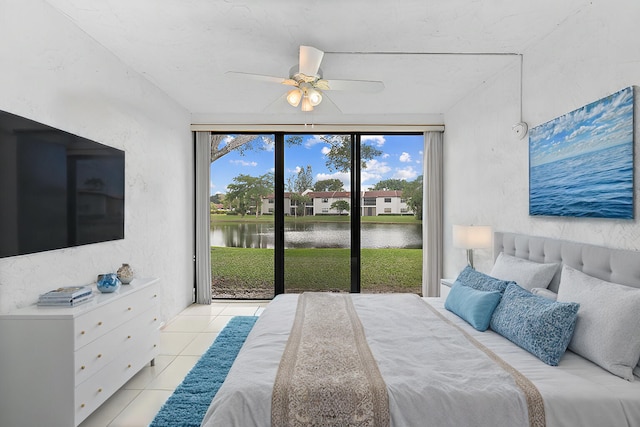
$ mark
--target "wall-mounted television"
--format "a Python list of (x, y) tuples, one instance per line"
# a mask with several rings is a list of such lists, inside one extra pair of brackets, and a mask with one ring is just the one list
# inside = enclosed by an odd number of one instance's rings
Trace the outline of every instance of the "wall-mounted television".
[(7, 257), (120, 239), (124, 239), (125, 175), (125, 156), (124, 151), (0, 110), (0, 257)]

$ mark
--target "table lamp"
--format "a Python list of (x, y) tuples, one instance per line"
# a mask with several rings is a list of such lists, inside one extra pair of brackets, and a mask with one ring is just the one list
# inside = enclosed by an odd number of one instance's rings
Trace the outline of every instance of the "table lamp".
[(473, 268), (473, 249), (488, 248), (491, 246), (492, 238), (492, 231), (490, 226), (458, 225), (453, 225), (453, 247), (466, 249), (467, 253), (467, 262), (469, 266)]

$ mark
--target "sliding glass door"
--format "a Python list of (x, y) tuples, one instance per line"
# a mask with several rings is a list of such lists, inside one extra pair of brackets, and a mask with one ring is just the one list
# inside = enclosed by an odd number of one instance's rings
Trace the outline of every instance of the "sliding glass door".
[(351, 263), (350, 180), (350, 159), (351, 135), (316, 135), (306, 134), (294, 135), (285, 135), (284, 165), (285, 177), (284, 209), (285, 213), (284, 228), (284, 292), (318, 291), (349, 292), (351, 288), (351, 278), (350, 267)]
[(253, 299), (268, 299), (274, 297), (274, 264), (275, 242), (274, 209), (275, 204), (274, 189), (274, 135), (238, 134), (212, 134), (212, 159), (210, 173), (211, 194), (210, 198), (211, 212), (210, 232), (212, 277), (212, 298)]
[(404, 135), (361, 135), (362, 144), (371, 146), (378, 150), (377, 157), (365, 161), (361, 168), (362, 183), (361, 224), (360, 228), (361, 248), (361, 292), (373, 293), (390, 292), (399, 292), (420, 293), (422, 284), (422, 210), (423, 172), (422, 159), (424, 140), (422, 135)]

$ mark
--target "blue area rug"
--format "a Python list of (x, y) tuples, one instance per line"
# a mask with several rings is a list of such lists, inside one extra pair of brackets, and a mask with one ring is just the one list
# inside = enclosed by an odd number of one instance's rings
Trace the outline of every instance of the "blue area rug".
[(211, 402), (225, 379), (236, 357), (258, 317), (250, 316), (237, 316), (232, 318), (216, 338), (214, 342), (164, 404), (149, 427), (199, 427)]

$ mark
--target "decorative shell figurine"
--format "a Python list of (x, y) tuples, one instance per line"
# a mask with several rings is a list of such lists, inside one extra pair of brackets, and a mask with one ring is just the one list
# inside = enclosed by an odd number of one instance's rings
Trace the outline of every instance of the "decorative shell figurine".
[(121, 284), (130, 284), (134, 277), (134, 273), (131, 267), (127, 263), (123, 263), (121, 267), (117, 270), (117, 275), (118, 279), (123, 283)]

